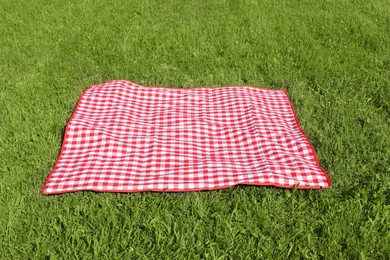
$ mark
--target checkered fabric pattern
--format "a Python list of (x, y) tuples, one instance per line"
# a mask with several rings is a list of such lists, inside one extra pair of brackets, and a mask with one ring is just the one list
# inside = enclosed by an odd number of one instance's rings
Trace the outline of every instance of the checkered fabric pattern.
[(255, 185), (268, 185), (288, 188), (292, 187), (317, 189), (330, 187), (330, 183), (327, 175), (319, 164), (314, 151), (307, 138), (299, 126), (290, 101), (284, 90), (269, 90), (246, 86), (240, 87), (177, 89), (158, 87), (143, 87), (127, 81), (111, 81), (106, 83), (92, 86), (83, 93), (74, 112), (67, 125), (61, 152), (42, 190), (42, 194), (55, 194), (85, 190), (108, 192), (124, 192), (157, 191), (177, 192), (220, 189), (240, 184)]

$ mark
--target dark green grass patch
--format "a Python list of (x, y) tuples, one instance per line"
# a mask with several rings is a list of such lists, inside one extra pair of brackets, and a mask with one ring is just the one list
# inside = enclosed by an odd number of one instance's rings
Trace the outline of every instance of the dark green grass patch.
[[(388, 1), (243, 1), (32, 1), (5, 1), (0, 4), (0, 259), (46, 258), (98, 258), (255, 259), (303, 258), (316, 259), (390, 259), (390, 253), (390, 30), (390, 6)], [(82, 91), (90, 85), (114, 79), (126, 79), (142, 85), (161, 85), (173, 87), (222, 86), (246, 84), (288, 90), (301, 125), (316, 149), (321, 165), (329, 173), (332, 184), (330, 189), (313, 191), (241, 186), (213, 192), (113, 194), (82, 192), (53, 196), (41, 196), (40, 191), (58, 155), (65, 125), (73, 110)]]

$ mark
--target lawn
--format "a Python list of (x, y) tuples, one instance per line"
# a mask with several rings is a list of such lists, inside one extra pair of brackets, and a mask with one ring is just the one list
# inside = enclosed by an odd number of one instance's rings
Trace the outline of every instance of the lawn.
[[(157, 1), (137, 0), (21, 1), (0, 0), (0, 259), (55, 258), (110, 259), (199, 259), (390, 259), (390, 4), (388, 0), (337, 0), (320, 1), (298, 0), (283, 1), (267, 0), (183, 1), (175, 0)], [(160, 85), (172, 87), (223, 86), (247, 84), (275, 89), (286, 89), (294, 105), (299, 122), (315, 148), (321, 165), (330, 176), (332, 188), (323, 190), (296, 190), (267, 187), (240, 186), (211, 192), (122, 194), (82, 192), (51, 196), (41, 195), (41, 189), (59, 153), (64, 129), (82, 91), (91, 85), (114, 79), (126, 79), (142, 85)]]

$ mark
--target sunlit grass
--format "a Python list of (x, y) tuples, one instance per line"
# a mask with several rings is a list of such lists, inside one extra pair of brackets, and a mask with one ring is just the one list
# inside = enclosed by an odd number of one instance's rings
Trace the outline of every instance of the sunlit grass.
[[(387, 1), (219, 1), (7, 1), (0, 2), (0, 258), (14, 259), (56, 257), (71, 258), (165, 258), (188, 259), (205, 258), (260, 259), (289, 258), (332, 259), (390, 259), (390, 128), (390, 6)], [(83, 192), (54, 196), (41, 196), (40, 191), (58, 155), (65, 125), (73, 110), (82, 91), (90, 85), (114, 79), (126, 79), (142, 85), (162, 85), (174, 87), (223, 86), (246, 84), (287, 90), (293, 102), (299, 121), (315, 148), (322, 167), (330, 174), (332, 189), (312, 191), (279, 189), (270, 187), (237, 187), (213, 192), (113, 194)]]

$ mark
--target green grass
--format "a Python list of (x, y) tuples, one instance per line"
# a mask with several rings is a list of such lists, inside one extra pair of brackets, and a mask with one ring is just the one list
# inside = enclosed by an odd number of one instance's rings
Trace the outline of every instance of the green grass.
[[(0, 259), (53, 258), (68, 258), (221, 259), (280, 259), (390, 259), (390, 5), (388, 0), (365, 1), (361, 0), (222, 1), (123, 1), (84, 0), (80, 1), (21, 1), (0, 0)], [(112, 194), (85, 192), (45, 197), (39, 193), (59, 153), (64, 129), (82, 91), (90, 85), (112, 79), (126, 79), (142, 85), (161, 85), (175, 87), (222, 86), (247, 84), (287, 90), (293, 102), (300, 124), (316, 149), (321, 165), (330, 175), (332, 187), (326, 190), (296, 190), (242, 186), (211, 192)]]

